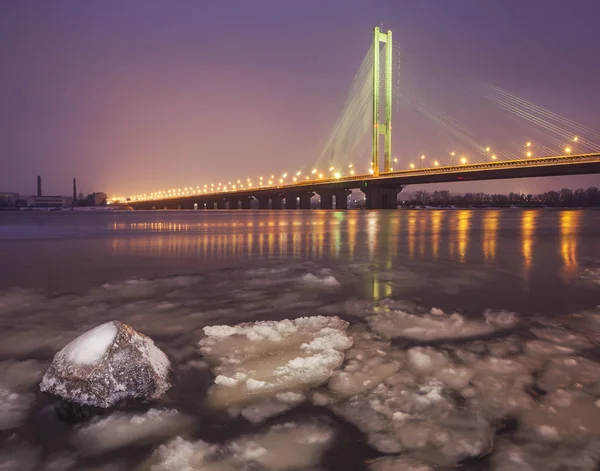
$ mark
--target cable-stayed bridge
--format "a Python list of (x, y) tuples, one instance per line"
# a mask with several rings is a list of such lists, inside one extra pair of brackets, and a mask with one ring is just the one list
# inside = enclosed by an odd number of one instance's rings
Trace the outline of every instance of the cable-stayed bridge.
[[(393, 42), (391, 30), (384, 33), (375, 27), (373, 41), (355, 76), (341, 114), (326, 142), (320, 155), (307, 170), (198, 185), (175, 189), (160, 189), (124, 198), (111, 198), (114, 203), (126, 203), (138, 209), (248, 209), (254, 206), (263, 209), (310, 209), (312, 196), (319, 195), (321, 209), (346, 209), (348, 194), (357, 189), (365, 193), (366, 209), (391, 209), (397, 207), (398, 194), (406, 185), (432, 183), (568, 175), (600, 173), (600, 133), (492, 84), (444, 75), (442, 95), (447, 102), (450, 97), (459, 112), (468, 110), (471, 99), (483, 100), (494, 108), (469, 117), (477, 123), (473, 127), (425, 98), (419, 86), (423, 81), (413, 74), (417, 68), (409, 53)], [(404, 151), (404, 144), (419, 135), (424, 136), (429, 146), (436, 148), (434, 156)], [(392, 137), (397, 138), (399, 133), (403, 149), (396, 158), (392, 151)], [(392, 120), (402, 113), (400, 132), (393, 133)], [(424, 122), (429, 126), (427, 133), (413, 131), (411, 127)], [(459, 84), (471, 94), (462, 98), (458, 90), (451, 90), (453, 84)]]

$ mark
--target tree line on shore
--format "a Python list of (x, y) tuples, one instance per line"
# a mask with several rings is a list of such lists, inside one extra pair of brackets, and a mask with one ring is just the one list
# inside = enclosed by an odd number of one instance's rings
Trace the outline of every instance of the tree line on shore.
[[(402, 200), (400, 204), (405, 207), (423, 206), (446, 207), (454, 206), (459, 207), (508, 207), (512, 206), (527, 207), (600, 207), (600, 190), (596, 187), (588, 187), (590, 188), (573, 190), (565, 188), (558, 191), (551, 191), (539, 194), (511, 193), (507, 194), (466, 193), (462, 195), (453, 195), (449, 191), (443, 190), (430, 192), (423, 190), (415, 192), (410, 199)], [(402, 193), (399, 198), (402, 199)]]

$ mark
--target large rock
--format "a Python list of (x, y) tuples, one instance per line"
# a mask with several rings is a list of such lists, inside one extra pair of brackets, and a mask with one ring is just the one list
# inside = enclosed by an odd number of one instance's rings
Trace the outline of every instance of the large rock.
[(117, 321), (112, 321), (94, 328), (79, 336), (56, 354), (51, 365), (46, 372), (40, 385), (41, 390), (76, 405), (103, 408), (110, 407), (129, 399), (155, 399), (163, 395), (170, 387), (169, 378), (171, 367), (169, 359), (154, 343), (150, 338), (137, 332), (127, 325)]

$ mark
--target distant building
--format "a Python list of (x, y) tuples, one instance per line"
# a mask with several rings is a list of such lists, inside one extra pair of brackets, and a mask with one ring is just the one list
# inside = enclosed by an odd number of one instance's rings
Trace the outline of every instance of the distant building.
[(37, 208), (64, 208), (72, 206), (72, 198), (68, 197), (60, 196), (33, 196), (33, 206)]
[(6, 192), (0, 192), (0, 207), (6, 207), (4, 208), (15, 207), (17, 204), (18, 199), (19, 201), (19, 195), (18, 193)]
[(107, 194), (103, 192), (95, 192), (93, 193), (88, 195), (87, 199), (88, 201), (88, 205), (93, 206), (95, 206), (106, 205), (107, 201)]

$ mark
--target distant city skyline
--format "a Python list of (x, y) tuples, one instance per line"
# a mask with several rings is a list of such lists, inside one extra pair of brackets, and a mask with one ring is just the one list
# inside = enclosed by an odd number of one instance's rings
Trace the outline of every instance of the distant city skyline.
[[(199, 3), (117, 0), (96, 3), (65, 0), (59, 2), (25, 1), (0, 3), (0, 157), (0, 190), (36, 194), (35, 175), (43, 175), (46, 194), (69, 194), (73, 175), (90, 191), (129, 194), (309, 168), (314, 164), (344, 102), (351, 80), (370, 43), (373, 25), (394, 30), (394, 38), (408, 54), (422, 61), (426, 70), (459, 70), (467, 76), (495, 83), (594, 129), (600, 121), (600, 91), (597, 80), (595, 24), (600, 4), (585, 0), (570, 6), (559, 0), (484, 2), (474, 0), (416, 1), (306, 0), (300, 3), (266, 0)], [(563, 187), (576, 188), (598, 185), (598, 175), (415, 186), (409, 191), (447, 189), (456, 194), (472, 191), (538, 193)], [(407, 137), (411, 123), (395, 119), (394, 152), (405, 165), (409, 156), (421, 151), (433, 156), (444, 150), (428, 146), (429, 139), (417, 129)], [(431, 73), (429, 77), (443, 86), (445, 77)]]

